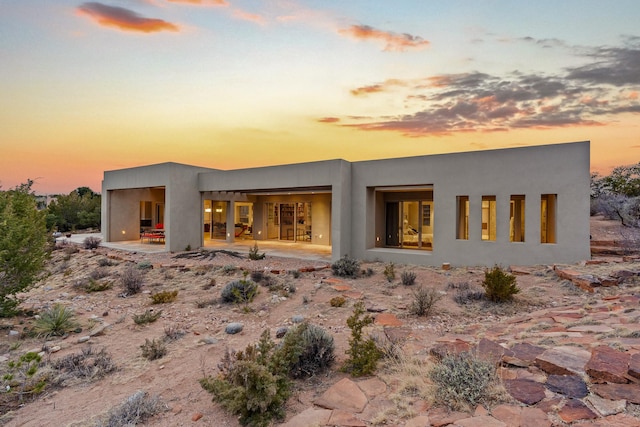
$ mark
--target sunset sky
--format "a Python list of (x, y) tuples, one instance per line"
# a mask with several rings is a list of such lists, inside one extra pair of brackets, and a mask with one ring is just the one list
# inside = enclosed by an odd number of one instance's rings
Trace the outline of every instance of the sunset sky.
[(640, 0), (540, 0), (532, 1), (434, 0), (396, 1), (352, 0), (104, 0), (99, 2), (30, 0), (0, 0), (0, 188), (5, 190), (33, 178), (37, 194), (66, 193), (85, 185), (100, 193), (103, 171), (168, 161), (225, 169), (342, 158), (350, 161), (591, 140), (591, 169), (606, 174), (615, 166), (640, 162)]

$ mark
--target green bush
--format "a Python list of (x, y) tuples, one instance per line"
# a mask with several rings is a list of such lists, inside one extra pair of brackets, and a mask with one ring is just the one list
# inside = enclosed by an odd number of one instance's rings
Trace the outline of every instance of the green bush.
[(395, 267), (393, 262), (389, 262), (389, 263), (385, 265), (385, 268), (383, 273), (388, 282), (393, 282), (393, 279), (394, 281), (396, 276), (395, 271)]
[(121, 282), (126, 295), (133, 295), (138, 293), (141, 291), (143, 282), (143, 276), (141, 272), (137, 269), (132, 266), (128, 266), (123, 272), (121, 278)]
[(255, 242), (253, 247), (249, 249), (249, 259), (254, 260), (261, 260), (265, 258), (266, 254), (264, 253), (260, 254), (257, 242)]
[(322, 328), (318, 326), (304, 322), (295, 327), (288, 330), (283, 339), (282, 345), (277, 350), (278, 353), (289, 358), (289, 375), (295, 378), (306, 377), (311, 377), (331, 367), (335, 360), (334, 351), (334, 340), (332, 336)]
[(343, 296), (337, 296), (332, 298), (331, 297), (330, 304), (333, 307), (341, 307), (345, 304), (346, 300)]
[(416, 279), (416, 275), (414, 272), (410, 271), (403, 271), (401, 274), (401, 281), (403, 285), (408, 286), (413, 286), (415, 283)]
[(274, 351), (275, 345), (270, 338), (268, 330), (264, 330), (259, 343), (248, 345), (245, 350), (238, 353), (227, 351), (219, 367), (221, 371), (219, 375), (202, 377), (199, 382), (202, 387), (214, 396), (213, 400), (218, 402), (228, 411), (239, 416), (240, 424), (247, 426), (266, 427), (274, 420), (283, 420), (285, 413), (285, 404), (291, 393), (291, 384), (287, 374), (290, 366), (290, 358), (286, 355)]
[(31, 191), (32, 180), (9, 191), (0, 191), (0, 317), (10, 317), (16, 313), (21, 300), (17, 295), (23, 293), (39, 278), (49, 254), (45, 217), (45, 213), (36, 209), (36, 200)]
[(377, 363), (381, 356), (381, 353), (377, 346), (375, 341), (370, 337), (366, 339), (362, 336), (362, 329), (367, 326), (373, 323), (373, 318), (368, 315), (361, 317), (365, 312), (364, 303), (360, 302), (355, 304), (353, 314), (347, 320), (347, 324), (351, 330), (351, 337), (349, 340), (349, 349), (345, 350), (348, 357), (341, 369), (345, 372), (349, 372), (353, 376), (357, 377), (367, 375), (374, 373), (377, 367)]
[(135, 314), (133, 316), (134, 323), (138, 325), (142, 325), (154, 322), (161, 316), (162, 310), (156, 311), (158, 312), (154, 312), (148, 309), (144, 313), (139, 315)]
[(482, 283), (487, 299), (494, 302), (503, 302), (512, 299), (514, 295), (520, 292), (520, 290), (517, 286), (516, 277), (503, 271), (499, 266), (494, 266), (493, 269), (485, 271), (485, 278)]
[(149, 396), (145, 391), (138, 391), (128, 398), (121, 404), (110, 410), (105, 419), (97, 422), (96, 427), (116, 427), (142, 425), (150, 418), (157, 414), (165, 411), (168, 409), (158, 396)]
[(435, 393), (436, 403), (443, 405), (452, 410), (466, 410), (473, 409), (480, 403), (486, 400), (489, 388), (495, 380), (495, 369), (491, 363), (476, 358), (469, 353), (462, 353), (457, 355), (448, 355), (435, 365), (429, 373), (430, 378), (434, 383), (436, 388)]
[(75, 321), (75, 317), (72, 310), (60, 304), (56, 304), (40, 313), (40, 317), (36, 321), (34, 325), (34, 332), (42, 336), (61, 336), (77, 328), (79, 324)]
[(42, 393), (46, 387), (48, 378), (46, 374), (42, 374), (42, 370), (39, 369), (41, 362), (41, 357), (35, 352), (27, 352), (21, 356), (17, 361), (9, 361), (7, 364), (8, 372), (2, 377), (3, 383), (3, 392), (14, 394), (21, 403), (25, 396), (32, 396)]
[(162, 358), (167, 352), (166, 344), (160, 339), (156, 340), (156, 339), (151, 340), (145, 339), (145, 343), (141, 346), (142, 352), (142, 356), (149, 360), (154, 360)]
[(412, 292), (413, 300), (410, 307), (410, 312), (415, 315), (428, 317), (432, 314), (435, 304), (443, 297), (435, 288), (426, 288), (421, 286)]
[(235, 280), (227, 284), (223, 289), (221, 293), (221, 298), (224, 303), (248, 303), (252, 301), (256, 295), (258, 287), (255, 282), (245, 279), (238, 279), (240, 280)]
[(358, 260), (351, 258), (347, 255), (345, 255), (331, 265), (332, 271), (335, 276), (343, 277), (356, 278), (360, 271), (360, 264)]
[(99, 247), (102, 240), (100, 238), (92, 236), (88, 236), (90, 237), (86, 237), (83, 241), (83, 247), (86, 249), (95, 249)]
[(152, 304), (159, 304), (172, 302), (176, 299), (178, 294), (178, 290), (173, 290), (175, 291), (164, 291), (154, 294), (150, 295), (151, 301), (152, 299)]

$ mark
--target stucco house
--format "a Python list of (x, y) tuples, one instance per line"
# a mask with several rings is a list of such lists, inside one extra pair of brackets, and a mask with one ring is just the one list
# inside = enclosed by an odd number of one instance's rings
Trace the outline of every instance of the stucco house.
[(165, 163), (104, 172), (102, 187), (102, 233), (105, 242), (146, 239), (151, 244), (163, 244), (168, 252), (203, 246), (209, 240), (232, 242), (238, 239), (303, 243), (330, 247), (334, 261), (345, 255), (360, 259), (424, 265), (469, 265), (571, 263), (589, 258), (590, 142), (562, 144), (355, 162), (336, 160), (234, 170), (220, 170), (174, 163)]

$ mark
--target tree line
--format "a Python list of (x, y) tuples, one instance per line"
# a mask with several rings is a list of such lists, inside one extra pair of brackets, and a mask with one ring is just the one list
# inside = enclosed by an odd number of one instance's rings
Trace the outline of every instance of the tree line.
[(596, 173), (591, 174), (591, 215), (602, 214), (608, 219), (612, 219), (621, 221), (622, 225), (630, 227), (640, 227), (640, 162), (636, 164), (627, 166), (619, 166), (613, 169), (610, 175), (606, 176), (601, 176)]

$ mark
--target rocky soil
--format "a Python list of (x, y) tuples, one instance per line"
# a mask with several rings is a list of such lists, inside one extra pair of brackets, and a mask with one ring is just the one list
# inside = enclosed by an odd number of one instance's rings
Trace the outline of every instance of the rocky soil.
[[(333, 425), (348, 426), (390, 425), (399, 426), (465, 426), (640, 425), (640, 262), (637, 257), (599, 252), (595, 259), (571, 266), (510, 266), (521, 290), (512, 303), (498, 304), (471, 300), (459, 305), (461, 288), (480, 291), (485, 270), (473, 267), (449, 269), (395, 265), (397, 279), (390, 283), (384, 276), (385, 263), (363, 261), (361, 268), (374, 274), (353, 280), (333, 278), (328, 264), (268, 256), (258, 262), (217, 251), (214, 256), (130, 253), (102, 248), (87, 250), (67, 245), (53, 252), (46, 278), (24, 296), (25, 316), (0, 321), (0, 364), (3, 373), (8, 362), (31, 350), (44, 351), (44, 358), (52, 361), (89, 347), (107, 350), (118, 369), (99, 381), (83, 381), (45, 391), (39, 398), (10, 407), (1, 420), (9, 426), (94, 425), (102, 416), (140, 389), (160, 398), (168, 409), (149, 420), (148, 426), (239, 426), (237, 419), (220, 408), (198, 384), (198, 379), (217, 370), (217, 365), (227, 349), (243, 349), (267, 328), (275, 338), (276, 330), (302, 318), (326, 329), (336, 338), (336, 369), (344, 361), (350, 331), (345, 322), (356, 301), (362, 300), (376, 322), (368, 332), (401, 348), (403, 359), (424, 367), (435, 362), (435, 355), (471, 350), (496, 364), (503, 392), (488, 405), (451, 413), (433, 404), (433, 396), (405, 371), (385, 360), (375, 376), (355, 379), (336, 370), (299, 382), (287, 404), (285, 426)], [(58, 302), (73, 309), (82, 330), (48, 341), (26, 335), (34, 321), (34, 314)], [(219, 303), (220, 291), (229, 282), (243, 277), (244, 272), (260, 271), (272, 277), (272, 286), (261, 286), (258, 296), (247, 308)], [(421, 285), (436, 289), (441, 296), (431, 317), (416, 317), (409, 312), (415, 289)], [(141, 346), (146, 340), (159, 339), (171, 331), (185, 331), (184, 335), (168, 344), (168, 354), (152, 362), (142, 356)], [(141, 294), (124, 296), (120, 278), (128, 266), (146, 266)], [(592, 238), (600, 244), (622, 240), (619, 224), (597, 218), (592, 221)], [(148, 310), (163, 311), (158, 321), (139, 327), (132, 318)], [(178, 291), (176, 302), (152, 305), (150, 295), (165, 291)], [(110, 290), (85, 292), (84, 285), (95, 276), (98, 283), (111, 284)], [(414, 272), (417, 278), (414, 287), (399, 284), (402, 271)], [(329, 301), (340, 294), (348, 300), (343, 307), (332, 307)], [(242, 323), (242, 332), (229, 335), (225, 330), (230, 323)]]

